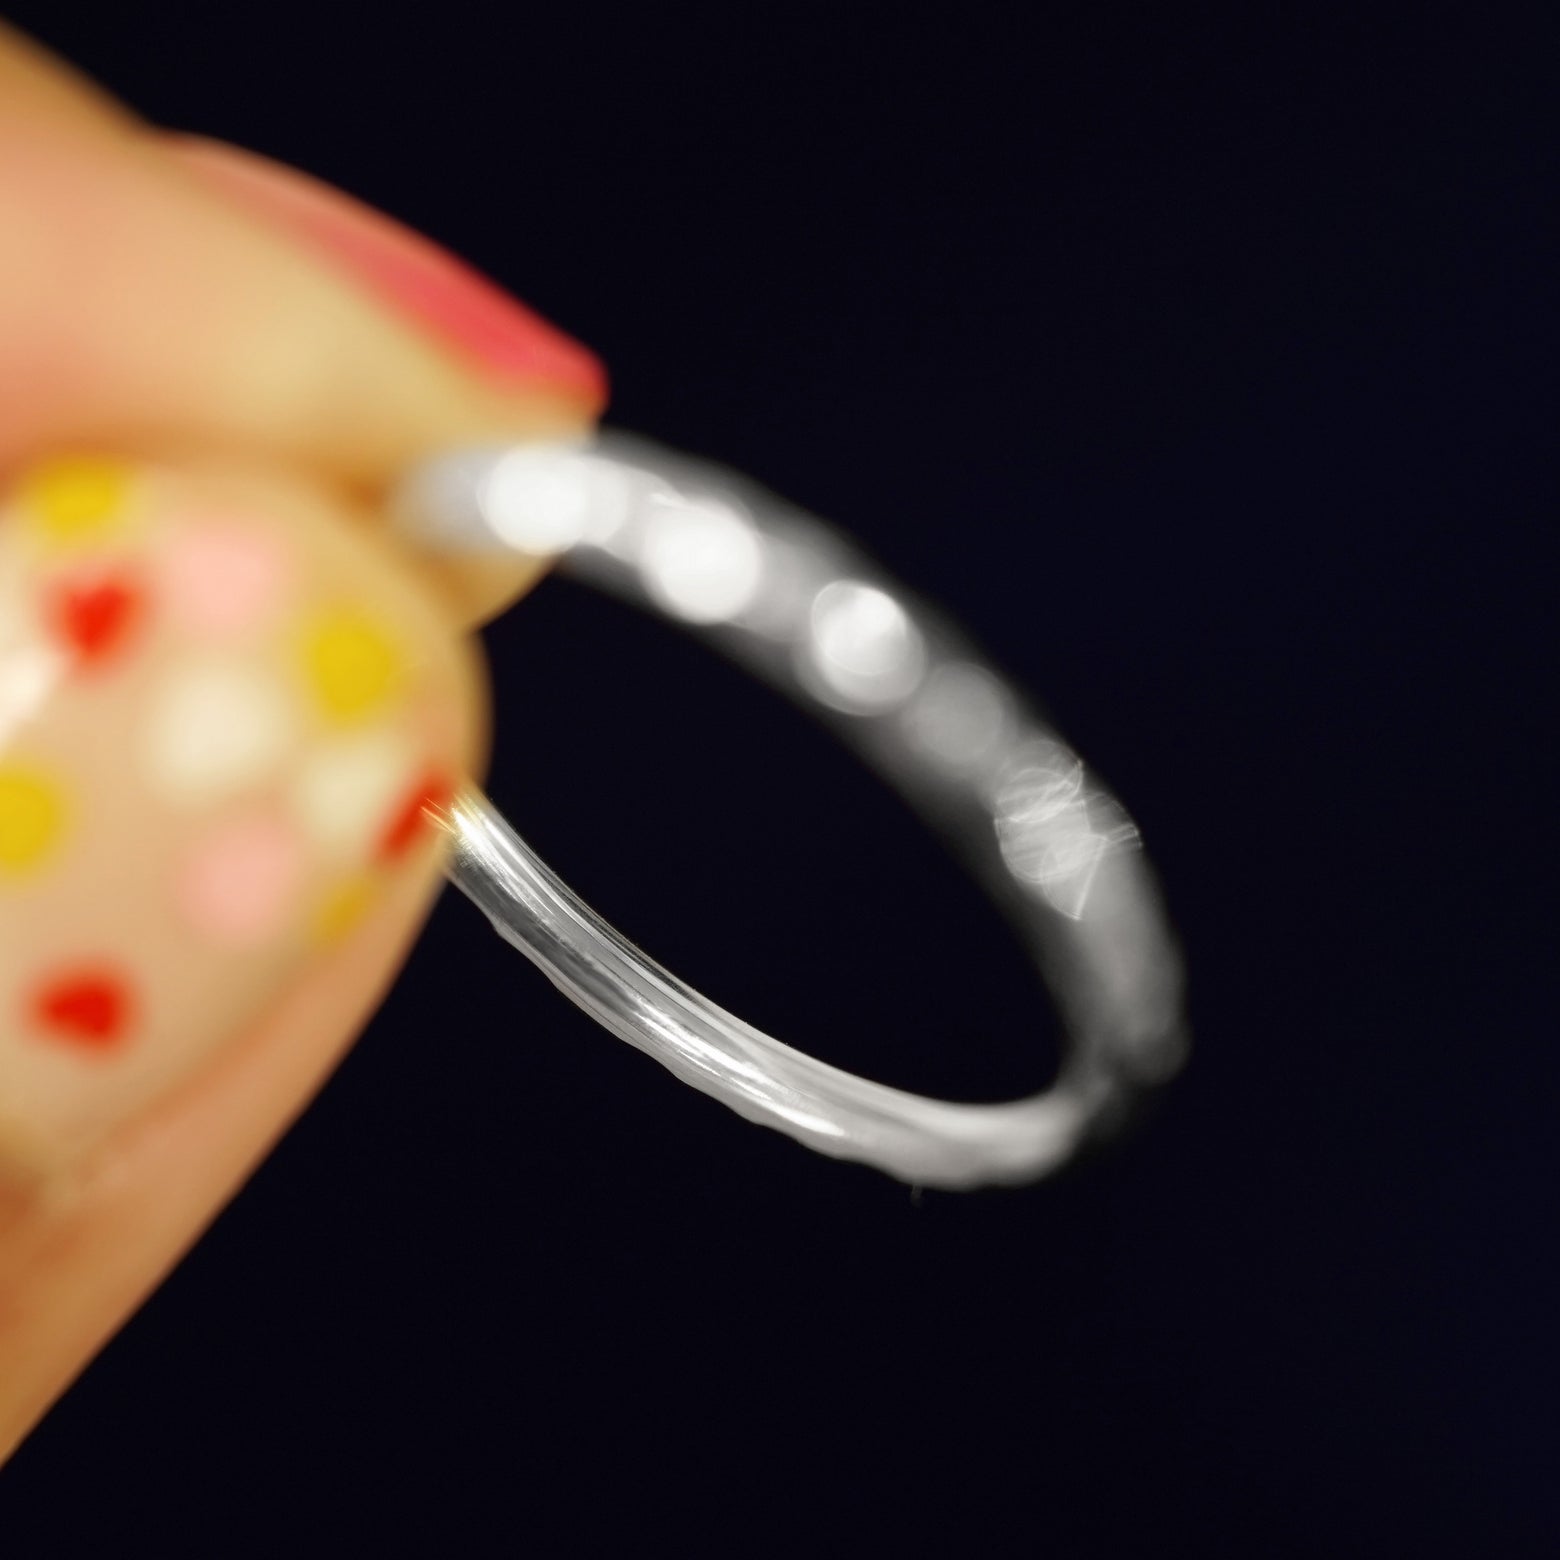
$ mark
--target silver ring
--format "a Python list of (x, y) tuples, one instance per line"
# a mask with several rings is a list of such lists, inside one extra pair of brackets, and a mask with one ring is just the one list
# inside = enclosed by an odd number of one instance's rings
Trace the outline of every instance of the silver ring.
[(1065, 1052), (1055, 1084), (1035, 1097), (991, 1106), (930, 1100), (843, 1072), (765, 1035), (686, 986), (614, 930), (550, 871), (481, 793), (464, 792), (440, 820), (454, 837), (448, 875), (504, 936), (604, 1027), (737, 1112), (833, 1157), (863, 1161), (915, 1185), (955, 1188), (1033, 1180), (1057, 1170), (1124, 1121), (1137, 1101), (1179, 1069), (1186, 1052), (1181, 963), (1133, 820), (1067, 744), (940, 614), (885, 575), (835, 530), (730, 472), (616, 432), (585, 442), (462, 451), (419, 467), (395, 496), (395, 523), (419, 545), (449, 552), (557, 554), (564, 572), (673, 619), (819, 717), (896, 789), (949, 844), (1016, 928), (1064, 1020)]

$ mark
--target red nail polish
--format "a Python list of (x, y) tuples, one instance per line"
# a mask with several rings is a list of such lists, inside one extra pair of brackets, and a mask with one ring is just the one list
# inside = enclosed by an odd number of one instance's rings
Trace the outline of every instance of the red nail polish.
[(533, 382), (585, 401), (594, 415), (606, 404), (606, 376), (600, 361), (592, 353), (437, 244), (370, 207), (301, 172), (223, 143), (194, 138), (170, 139), (171, 153), (246, 205), (332, 254), (369, 286), (504, 381)]

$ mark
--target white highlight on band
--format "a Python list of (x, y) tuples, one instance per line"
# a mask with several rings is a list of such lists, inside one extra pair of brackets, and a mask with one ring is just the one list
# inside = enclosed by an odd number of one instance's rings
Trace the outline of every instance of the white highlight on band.
[(926, 651), (923, 639), (900, 604), (884, 590), (857, 580), (834, 581), (819, 591), (812, 604), (807, 645), (811, 672), (823, 686), (820, 692), (829, 702), (858, 713), (880, 712), (900, 705), (916, 688), (925, 673)]
[(592, 445), (458, 452), (412, 473), (394, 510), (411, 539), (444, 552), (566, 547), (561, 572), (671, 617), (823, 719), (951, 841), (1010, 918), (1056, 998), (1066, 1026), (1066, 1059), (1054, 1086), (1031, 1098), (988, 1107), (925, 1099), (842, 1072), (761, 1033), (669, 975), (578, 900), (480, 795), (464, 794), (441, 822), (455, 836), (449, 874), (501, 932), (600, 1024), (733, 1109), (829, 1155), (865, 1161), (915, 1184), (952, 1187), (1026, 1180), (1049, 1173), (1122, 1120), (1141, 1091), (1173, 1074), (1185, 1053), (1178, 960), (1131, 819), (1062, 739), (936, 610), (891, 579), (841, 534), (732, 473), (614, 432)]
[(479, 504), (495, 534), (514, 549), (536, 555), (550, 555), (565, 551), (585, 538), (597, 496), (592, 489), (590, 460), (583, 456), (545, 446), (520, 446), (501, 455), (481, 480)]
[(955, 661), (940, 666), (927, 678), (903, 715), (906, 734), (920, 756), (953, 776), (983, 772), (1000, 749), (1009, 728), (1008, 703), (995, 676), (971, 662)]
[(1097, 873), (1108, 852), (1136, 842), (1137, 829), (1123, 818), (1112, 819), (1106, 828), (1096, 828), (1091, 816), (1091, 801), (1081, 760), (1062, 743), (1043, 737), (1026, 743), (1004, 764), (993, 799), (994, 824), (1003, 858), (1014, 877), (1035, 887), (1053, 907), (1071, 919), (1081, 919), (1088, 904)]
[(646, 506), (639, 558), (645, 590), (660, 607), (683, 621), (694, 624), (713, 624), (737, 618), (756, 598), (763, 580), (763, 551), (754, 526), (732, 508), (714, 502), (679, 500), (667, 495), (655, 495)]

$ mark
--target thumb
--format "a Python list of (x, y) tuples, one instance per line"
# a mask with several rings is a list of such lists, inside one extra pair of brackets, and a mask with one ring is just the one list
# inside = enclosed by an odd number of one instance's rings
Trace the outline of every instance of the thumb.
[(80, 457), (30, 466), (0, 501), (0, 1458), (190, 1242), (318, 1085), (392, 978), (437, 886), (442, 855), (428, 812), (480, 763), (486, 715), (475, 661), (441, 609), (333, 493), (265, 471), (193, 460), (175, 465)]

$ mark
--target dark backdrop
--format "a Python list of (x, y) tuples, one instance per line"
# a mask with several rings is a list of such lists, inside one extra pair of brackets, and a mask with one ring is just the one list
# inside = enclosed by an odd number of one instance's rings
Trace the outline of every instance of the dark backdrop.
[[(606, 355), (620, 423), (725, 459), (850, 526), (910, 582), (939, 594), (1050, 707), (1135, 809), (1166, 882), (1193, 973), (1194, 1062), (1144, 1131), (1065, 1181), (999, 1196), (922, 1195), (745, 1126), (603, 1035), (449, 900), (359, 1050), (206, 1241), (64, 1401), (0, 1482), (7, 1555), (303, 1553), (1161, 1555), (1527, 1554), (1554, 1534), (1556, 1052), (1546, 984), (1555, 916), (1538, 834), (1554, 788), (1538, 767), (1551, 720), (1539, 679), (1550, 623), (1556, 325), (1544, 221), (1555, 163), (1553, 22), (1504, 6), (1231, 7), (1223, 16), (1087, 5), (482, 6), (118, 5), (49, 0), (10, 13), (160, 121), (233, 139), (315, 170), (452, 244)], [(1000, 925), (892, 803), (800, 719), (663, 629), (554, 583), (490, 633), (501, 725), (493, 789), (545, 854), (624, 928), (729, 1005), (828, 1056), (901, 1083), (986, 1098), (1039, 1082), (1030, 979)]]

